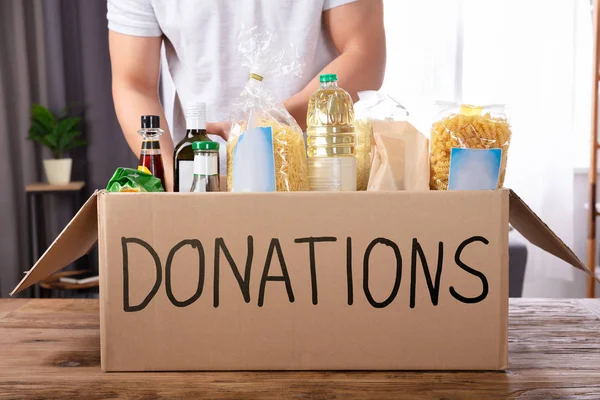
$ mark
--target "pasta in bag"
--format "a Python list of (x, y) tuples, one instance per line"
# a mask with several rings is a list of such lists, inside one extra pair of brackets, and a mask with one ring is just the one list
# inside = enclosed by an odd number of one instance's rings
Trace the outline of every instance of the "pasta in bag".
[(430, 186), (431, 190), (447, 190), (448, 186), (452, 148), (475, 149), (501, 149), (500, 168), (498, 183), (498, 189), (503, 186), (506, 171), (507, 155), (512, 133), (511, 128), (506, 117), (503, 105), (479, 106), (451, 104), (442, 104), (443, 109), (439, 116), (439, 120), (433, 124), (431, 133)]
[(373, 121), (386, 121), (403, 120), (408, 114), (405, 108), (390, 97), (382, 93), (375, 91), (364, 91), (358, 93), (359, 101), (354, 105), (355, 113), (355, 128), (357, 139), (357, 190), (362, 191), (367, 190), (373, 159), (373, 149), (374, 145), (373, 126)]
[[(286, 51), (277, 49), (270, 32), (258, 33), (256, 26), (248, 29), (243, 28), (239, 38), (239, 51), (243, 59), (242, 65), (249, 69), (249, 79), (238, 99), (234, 102), (231, 117), (231, 129), (227, 147), (227, 185), (229, 191), (265, 191), (264, 187), (273, 187), (264, 183), (274, 179), (274, 186), (276, 191), (302, 191), (309, 190), (307, 170), (307, 155), (302, 130), (294, 119), (285, 108), (263, 84), (263, 79), (290, 74), (300, 75), (303, 66), (295, 59), (286, 60)], [(274, 164), (274, 176), (254, 176), (250, 179), (244, 178), (252, 174), (264, 175), (273, 169), (261, 167), (265, 163), (264, 152), (254, 152), (249, 148), (241, 148), (257, 141), (243, 140), (244, 135), (254, 135), (264, 133), (272, 145), (272, 152)], [(236, 154), (245, 156), (236, 158)], [(254, 128), (271, 128), (269, 130)], [(253, 182), (261, 182), (255, 186)]]

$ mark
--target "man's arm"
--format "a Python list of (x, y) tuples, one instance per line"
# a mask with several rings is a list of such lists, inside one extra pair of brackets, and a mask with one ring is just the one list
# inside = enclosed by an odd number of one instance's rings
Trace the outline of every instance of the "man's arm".
[(173, 143), (159, 98), (158, 89), (160, 66), (161, 37), (142, 37), (125, 35), (109, 30), (109, 45), (112, 70), (112, 91), (116, 113), (125, 137), (132, 151), (139, 156), (142, 143), (142, 138), (137, 132), (140, 127), (140, 116), (145, 115), (158, 115), (161, 119), (161, 126), (165, 132), (160, 139), (161, 148), (167, 186), (166, 190), (172, 190), (173, 156)]
[[(386, 56), (385, 33), (383, 23), (383, 7), (382, 0), (359, 0), (359, 1), (341, 6), (323, 12), (323, 21), (340, 55), (323, 69), (319, 74), (330, 73), (335, 73), (339, 75), (339, 85), (351, 94), (353, 99), (357, 101), (357, 93), (364, 90), (378, 90), (381, 86), (384, 77)], [(301, 91), (285, 101), (284, 105), (304, 130), (306, 126), (306, 115), (308, 102), (311, 95), (320, 85), (318, 75)]]

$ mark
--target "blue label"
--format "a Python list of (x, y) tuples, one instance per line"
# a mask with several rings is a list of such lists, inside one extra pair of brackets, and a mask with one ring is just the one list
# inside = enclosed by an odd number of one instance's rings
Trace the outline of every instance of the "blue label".
[(499, 180), (502, 154), (502, 149), (497, 148), (491, 149), (476, 149), (452, 148), (451, 151), (448, 190), (492, 190), (497, 189)]
[(233, 152), (232, 192), (274, 192), (276, 188), (275, 168), (272, 131), (271, 127), (260, 127), (247, 130), (240, 135)]

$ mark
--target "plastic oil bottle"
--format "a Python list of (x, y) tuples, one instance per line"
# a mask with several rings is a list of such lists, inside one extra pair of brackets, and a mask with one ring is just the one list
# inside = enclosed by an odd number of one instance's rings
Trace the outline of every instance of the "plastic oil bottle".
[(337, 74), (325, 74), (320, 76), (321, 87), (313, 93), (309, 101), (307, 116), (307, 142), (308, 170), (310, 187), (312, 191), (356, 191), (356, 138), (354, 130), (354, 117), (353, 102), (349, 94), (337, 85)]

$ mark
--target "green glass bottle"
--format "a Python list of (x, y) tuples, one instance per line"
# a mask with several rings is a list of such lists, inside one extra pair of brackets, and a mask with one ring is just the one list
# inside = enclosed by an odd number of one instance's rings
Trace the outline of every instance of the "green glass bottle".
[(213, 142), (194, 142), (192, 146), (195, 154), (194, 167), (194, 176), (192, 185), (190, 191), (195, 193), (208, 192), (216, 192), (220, 191), (219, 162), (219, 143)]
[(186, 107), (186, 134), (182, 140), (175, 146), (173, 161), (174, 175), (174, 192), (189, 192), (192, 185), (194, 173), (194, 153), (192, 146), (192, 142), (203, 142), (212, 141), (207, 137), (206, 128), (206, 103), (196, 103)]

